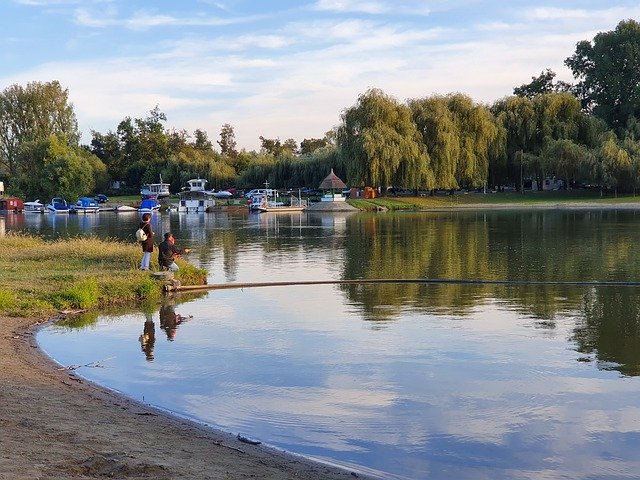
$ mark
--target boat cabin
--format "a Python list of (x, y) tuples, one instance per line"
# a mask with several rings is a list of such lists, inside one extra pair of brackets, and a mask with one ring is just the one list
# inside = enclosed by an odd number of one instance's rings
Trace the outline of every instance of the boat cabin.
[(6, 197), (4, 198), (0, 198), (0, 212), (12, 212), (16, 213), (24, 211), (24, 203), (22, 199), (15, 197)]

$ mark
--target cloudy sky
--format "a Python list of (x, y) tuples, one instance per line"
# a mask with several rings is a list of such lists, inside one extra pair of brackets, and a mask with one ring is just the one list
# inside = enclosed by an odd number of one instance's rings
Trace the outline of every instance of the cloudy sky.
[(259, 137), (302, 140), (319, 137), (340, 123), (340, 114), (372, 86), (400, 100), (461, 91), (479, 102), (490, 103), (512, 93), (514, 87), (526, 83), (548, 67), (555, 71), (558, 79), (573, 81), (563, 60), (574, 53), (577, 41), (590, 40), (599, 32), (613, 30), (621, 19), (640, 19), (639, 0), (513, 0), (509, 1), (445, 0), (0, 0), (0, 88), (36, 81), (58, 80), (70, 93), (85, 144), (90, 140), (90, 131), (113, 132), (124, 117), (143, 118), (157, 105), (168, 116), (167, 129), (205, 130), (213, 142), (219, 139), (220, 127), (227, 122), (234, 127), (239, 148), (259, 149)]

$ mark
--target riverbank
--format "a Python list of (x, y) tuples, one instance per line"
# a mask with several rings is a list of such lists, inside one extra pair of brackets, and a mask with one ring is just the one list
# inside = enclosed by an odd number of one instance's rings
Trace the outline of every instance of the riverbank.
[(315, 479), (336, 480), (353, 479), (355, 474), (259, 445), (251, 445), (240, 441), (234, 436), (174, 417), (87, 382), (70, 369), (60, 368), (37, 348), (35, 335), (38, 323), (24, 318), (0, 317), (3, 333), (0, 339), (0, 417), (2, 444), (0, 451), (0, 480), (31, 479), (97, 479), (101, 478), (138, 479), (142, 478), (165, 479), (270, 479), (274, 480)]

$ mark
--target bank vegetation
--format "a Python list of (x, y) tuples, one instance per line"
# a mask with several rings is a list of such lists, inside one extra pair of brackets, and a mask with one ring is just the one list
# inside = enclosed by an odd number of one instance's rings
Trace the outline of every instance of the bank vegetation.
[[(149, 274), (138, 270), (141, 253), (140, 247), (136, 244), (110, 239), (100, 239), (93, 237), (80, 237), (56, 240), (45, 240), (35, 236), (18, 233), (9, 233), (0, 237), (0, 250), (4, 253), (0, 258), (0, 315), (23, 316), (38, 318), (49, 317), (63, 311), (92, 310), (114, 306), (158, 301), (163, 293), (163, 282), (153, 279)], [(183, 259), (177, 259), (181, 271), (176, 273), (176, 279), (185, 284), (202, 284), (206, 282), (206, 272), (193, 266)], [(151, 266), (153, 271), (158, 269), (157, 259), (154, 255)]]

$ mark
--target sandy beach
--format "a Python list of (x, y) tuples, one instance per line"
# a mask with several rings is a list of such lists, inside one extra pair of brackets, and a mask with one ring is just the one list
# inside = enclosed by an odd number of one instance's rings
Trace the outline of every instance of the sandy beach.
[(156, 409), (128, 399), (81, 379), (71, 370), (60, 367), (43, 354), (36, 344), (35, 335), (38, 324), (28, 319), (0, 317), (3, 332), (0, 342), (0, 480), (33, 479), (92, 479), (107, 478), (130, 479), (287, 479), (316, 479), (341, 480), (366, 477), (361, 474), (310, 461), (272, 448), (244, 443), (232, 435), (167, 415)]

